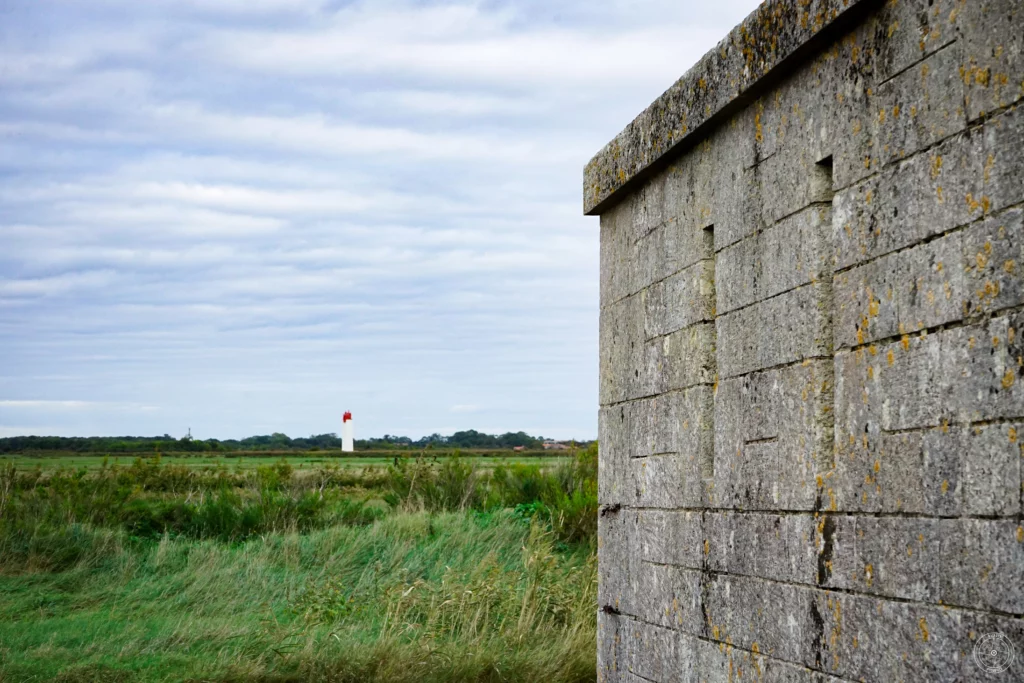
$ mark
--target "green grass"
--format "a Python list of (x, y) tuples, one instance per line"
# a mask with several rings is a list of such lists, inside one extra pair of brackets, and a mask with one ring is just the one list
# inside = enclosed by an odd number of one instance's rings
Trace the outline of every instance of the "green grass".
[(493, 515), (398, 513), (367, 528), (336, 527), (307, 534), (276, 534), (240, 545), (167, 539), (135, 549), (114, 541), (102, 562), (57, 573), (7, 576), (0, 579), (0, 638), (4, 677), (13, 681), (82, 680), (450, 681), (507, 680), (593, 681), (596, 566), (590, 553), (557, 551), (551, 537), (506, 513)]
[(167, 459), (114, 467), (111, 460), (89, 469), (22, 470), (0, 466), (0, 681), (476, 681), (593, 681), (595, 676), (596, 561), (596, 450), (545, 469), (533, 462), (482, 468), (472, 459), (405, 459), (386, 467), (296, 469), (285, 460), (239, 471), (226, 467), (196, 470)]
[[(253, 469), (277, 460), (284, 459), (297, 469), (312, 469), (329, 465), (349, 467), (387, 466), (401, 453), (381, 455), (342, 455), (335, 453), (330, 455), (319, 452), (305, 452), (293, 455), (231, 455), (223, 456), (162, 454), (162, 461), (170, 465), (178, 465), (191, 468), (205, 468), (223, 466), (230, 468)], [(109, 455), (81, 455), (65, 452), (24, 455), (0, 455), (0, 468), (9, 463), (21, 470), (39, 467), (45, 470), (64, 468), (76, 468), (95, 469), (101, 467), (103, 463), (129, 465), (139, 456), (135, 454)], [(463, 460), (471, 462), (481, 467), (494, 467), (500, 464), (535, 464), (545, 467), (550, 467), (566, 460), (567, 456), (548, 455), (540, 456), (520, 456), (503, 451), (488, 455), (472, 454), (461, 456)]]

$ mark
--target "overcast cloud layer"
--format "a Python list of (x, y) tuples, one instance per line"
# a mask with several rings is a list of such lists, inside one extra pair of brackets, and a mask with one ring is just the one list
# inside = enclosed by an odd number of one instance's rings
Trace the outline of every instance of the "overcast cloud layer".
[(227, 438), (279, 431), (294, 436), (339, 431), (342, 410), (355, 412), (358, 436), (520, 430), (561, 438), (597, 436), (598, 220), (581, 216), (581, 175), (586, 161), (758, 4), (756, 0), (643, 0), (631, 2), (330, 2), (326, 0), (0, 0), (0, 436), (147, 434)]

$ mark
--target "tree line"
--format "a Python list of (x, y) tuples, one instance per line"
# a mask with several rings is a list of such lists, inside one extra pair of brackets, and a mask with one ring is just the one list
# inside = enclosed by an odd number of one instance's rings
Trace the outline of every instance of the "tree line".
[[(251, 451), (301, 451), (336, 450), (341, 448), (341, 440), (336, 433), (332, 433), (293, 438), (281, 433), (239, 439), (194, 439), (189, 436), (178, 439), (166, 434), (155, 437), (126, 436), (102, 437), (23, 436), (0, 438), (0, 454), (41, 451), (57, 451), (89, 453), (216, 452)], [(522, 431), (493, 435), (466, 429), (447, 436), (434, 434), (414, 440), (409, 437), (388, 435), (378, 438), (355, 440), (356, 450), (386, 450), (425, 449), (438, 447), (474, 449), (509, 449), (513, 448), (540, 449), (545, 438), (531, 436)]]

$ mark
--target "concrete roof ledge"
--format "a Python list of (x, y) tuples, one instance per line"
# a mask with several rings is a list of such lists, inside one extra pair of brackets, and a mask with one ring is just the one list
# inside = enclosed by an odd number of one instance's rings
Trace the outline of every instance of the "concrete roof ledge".
[(678, 152), (694, 144), (723, 119), (755, 99), (757, 94), (784, 72), (787, 63), (816, 48), (829, 36), (849, 23), (864, 10), (878, 6), (882, 0), (767, 0), (590, 160), (584, 171), (584, 214), (597, 216), (628, 193), (628, 189), (658, 169)]

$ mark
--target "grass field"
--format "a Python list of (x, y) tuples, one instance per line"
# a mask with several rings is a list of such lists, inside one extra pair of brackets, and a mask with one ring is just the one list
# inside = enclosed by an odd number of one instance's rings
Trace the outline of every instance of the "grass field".
[(242, 461), (242, 467), (190, 458), (120, 462), (73, 458), (74, 467), (37, 467), (34, 459), (0, 461), (0, 681), (551, 681), (594, 681), (596, 586), (596, 448), (573, 457), (518, 463), (482, 458), (375, 460), (357, 467), (305, 459)]
[[(297, 469), (310, 469), (331, 465), (342, 467), (386, 466), (403, 454), (394, 452), (371, 452), (367, 454), (346, 454), (322, 451), (318, 452), (279, 453), (270, 452), (217, 455), (176, 453), (161, 454), (162, 463), (192, 468), (219, 467), (250, 469), (283, 459)], [(103, 464), (128, 466), (140, 456), (136, 454), (87, 455), (64, 452), (9, 455), (0, 455), (0, 468), (9, 462), (19, 469), (40, 467), (44, 469), (65, 468), (100, 468)], [(493, 467), (499, 464), (536, 464), (547, 467), (554, 466), (566, 459), (568, 455), (553, 455), (543, 452), (524, 455), (510, 451), (470, 452), (459, 456), (463, 461), (470, 462), (480, 467)], [(447, 452), (437, 455), (438, 461), (451, 457)], [(430, 454), (424, 457), (432, 461), (435, 456)], [(414, 457), (420, 452), (410, 453)]]

